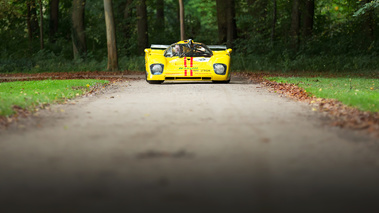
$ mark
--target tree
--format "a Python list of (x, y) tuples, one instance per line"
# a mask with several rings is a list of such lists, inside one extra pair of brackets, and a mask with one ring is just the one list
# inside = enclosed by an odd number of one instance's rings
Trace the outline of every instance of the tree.
[(165, 24), (164, 7), (164, 0), (156, 0), (156, 12), (155, 29), (155, 34), (161, 38), (164, 38), (165, 36)]
[(34, 36), (36, 36), (39, 27), (38, 24), (37, 13), (36, 9), (36, 5), (35, 0), (27, 0), (26, 5), (27, 3), (27, 22), (29, 39), (32, 40)]
[(224, 14), (227, 14), (227, 8), (228, 2), (224, 0), (216, 0), (217, 15), (218, 29), (218, 35), (219, 43), (223, 44), (226, 43), (227, 39), (227, 16)]
[(227, 43), (228, 46), (232, 47), (233, 43), (237, 36), (236, 22), (235, 17), (235, 1), (233, 0), (216, 0), (217, 15), (218, 27), (219, 43), (223, 44)]
[(373, 13), (376, 8), (379, 8), (379, 0), (369, 1), (371, 0), (366, 0), (362, 2), (361, 3), (361, 8), (357, 10), (354, 14), (355, 17), (359, 17), (363, 22), (363, 30), (371, 42), (371, 41), (375, 40), (375, 16)]
[(314, 8), (315, 10), (314, 0), (305, 0), (305, 6), (303, 22), (304, 29), (303, 32), (304, 38), (308, 38), (312, 36), (313, 31), (314, 15)]
[(112, 0), (104, 0), (104, 8), (106, 27), (107, 40), (108, 58), (108, 64), (107, 69), (111, 71), (119, 70), (118, 69), (118, 58), (117, 53), (116, 36), (114, 20), (113, 9), (112, 4)]
[(291, 42), (291, 46), (293, 50), (297, 51), (298, 47), (299, 40), (300, 24), (300, 0), (293, 0), (292, 5), (291, 25), (290, 32)]
[(180, 28), (181, 36), (181, 40), (185, 40), (185, 32), (184, 17), (185, 17), (184, 14), (184, 9), (183, 0), (179, 0), (179, 6), (180, 22)]
[(373, 10), (379, 7), (379, 0), (368, 1), (366, 0), (367, 1), (363, 2), (363, 6), (358, 10), (354, 13), (354, 16), (359, 16), (365, 14), (365, 13)]
[(148, 35), (147, 16), (146, 4), (145, 0), (138, 0), (137, 3), (136, 7), (137, 17), (137, 28), (138, 46), (137, 53), (141, 55), (145, 54), (144, 53), (144, 49), (148, 46)]
[(86, 38), (85, 29), (84, 19), (85, 13), (85, 8), (86, 0), (73, 0), (72, 7), (72, 36), (73, 50), (74, 58), (76, 59), (80, 57), (85, 57), (87, 52)]
[(123, 17), (125, 22), (124, 27), (124, 33), (126, 37), (128, 37), (130, 36), (130, 32), (131, 30), (129, 24), (130, 26), (130, 19), (132, 15), (132, 8), (133, 0), (126, 0), (124, 8), (124, 13)]
[(50, 11), (49, 28), (49, 32), (50, 42), (55, 42), (55, 36), (58, 30), (59, 18), (59, 0), (50, 0)]
[(235, 16), (235, 1), (233, 0), (227, 0), (227, 44), (229, 47), (233, 47), (233, 43), (234, 41), (237, 37), (237, 30)]

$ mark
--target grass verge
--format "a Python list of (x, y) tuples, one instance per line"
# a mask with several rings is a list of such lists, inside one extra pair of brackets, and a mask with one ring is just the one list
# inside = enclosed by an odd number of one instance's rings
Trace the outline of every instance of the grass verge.
[(285, 83), (294, 84), (299, 87), (305, 89), (307, 93), (320, 98), (333, 99), (338, 100), (344, 104), (348, 106), (355, 107), (362, 111), (379, 112), (379, 79), (355, 78), (333, 78), (315, 77), (311, 78), (305, 77), (268, 77), (269, 80), (278, 82), (279, 83)]
[(109, 82), (105, 80), (100, 80), (86, 79), (84, 80), (54, 80), (32, 81), (18, 81), (14, 82), (0, 83), (0, 116), (9, 116), (14, 114), (16, 109), (32, 110), (39, 106), (54, 103), (59, 103), (64, 101), (81, 95), (97, 84), (104, 84)]

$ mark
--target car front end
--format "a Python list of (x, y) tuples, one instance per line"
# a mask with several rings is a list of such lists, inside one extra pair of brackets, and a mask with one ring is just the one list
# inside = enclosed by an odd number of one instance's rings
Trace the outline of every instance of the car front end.
[[(164, 81), (201, 81), (224, 82), (230, 82), (230, 55), (232, 51), (231, 49), (226, 49), (226, 46), (210, 46), (211, 48), (203, 44), (192, 42), (192, 40), (188, 40), (186, 41), (182, 41), (169, 46), (161, 45), (152, 45), (152, 48), (146, 49), (145, 59), (146, 67), (146, 80), (150, 83), (161, 83)], [(155, 49), (155, 47), (168, 47), (164, 50)], [(216, 50), (210, 50), (212, 47)]]

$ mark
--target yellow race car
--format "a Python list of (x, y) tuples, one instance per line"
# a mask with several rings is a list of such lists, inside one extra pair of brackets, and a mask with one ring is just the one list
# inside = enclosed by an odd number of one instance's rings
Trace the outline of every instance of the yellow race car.
[(230, 55), (233, 49), (227, 49), (226, 46), (220, 45), (210, 45), (208, 46), (201, 43), (194, 42), (191, 40), (180, 41), (171, 45), (151, 45), (151, 48), (145, 49), (145, 57), (146, 81), (151, 84), (159, 84), (165, 81), (208, 81), (224, 83), (229, 83), (231, 78), (230, 71)]

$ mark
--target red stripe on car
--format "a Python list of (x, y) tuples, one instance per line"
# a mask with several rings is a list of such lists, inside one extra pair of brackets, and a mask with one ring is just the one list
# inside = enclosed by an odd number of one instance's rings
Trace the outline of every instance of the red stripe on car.
[[(185, 56), (184, 58), (184, 66), (186, 69), (187, 65), (187, 60)], [(184, 75), (187, 76), (187, 71), (185, 68)]]
[[(193, 57), (191, 57), (190, 63), (190, 67), (192, 68), (193, 66)], [(192, 69), (191, 70), (191, 76), (193, 76), (193, 72)]]

